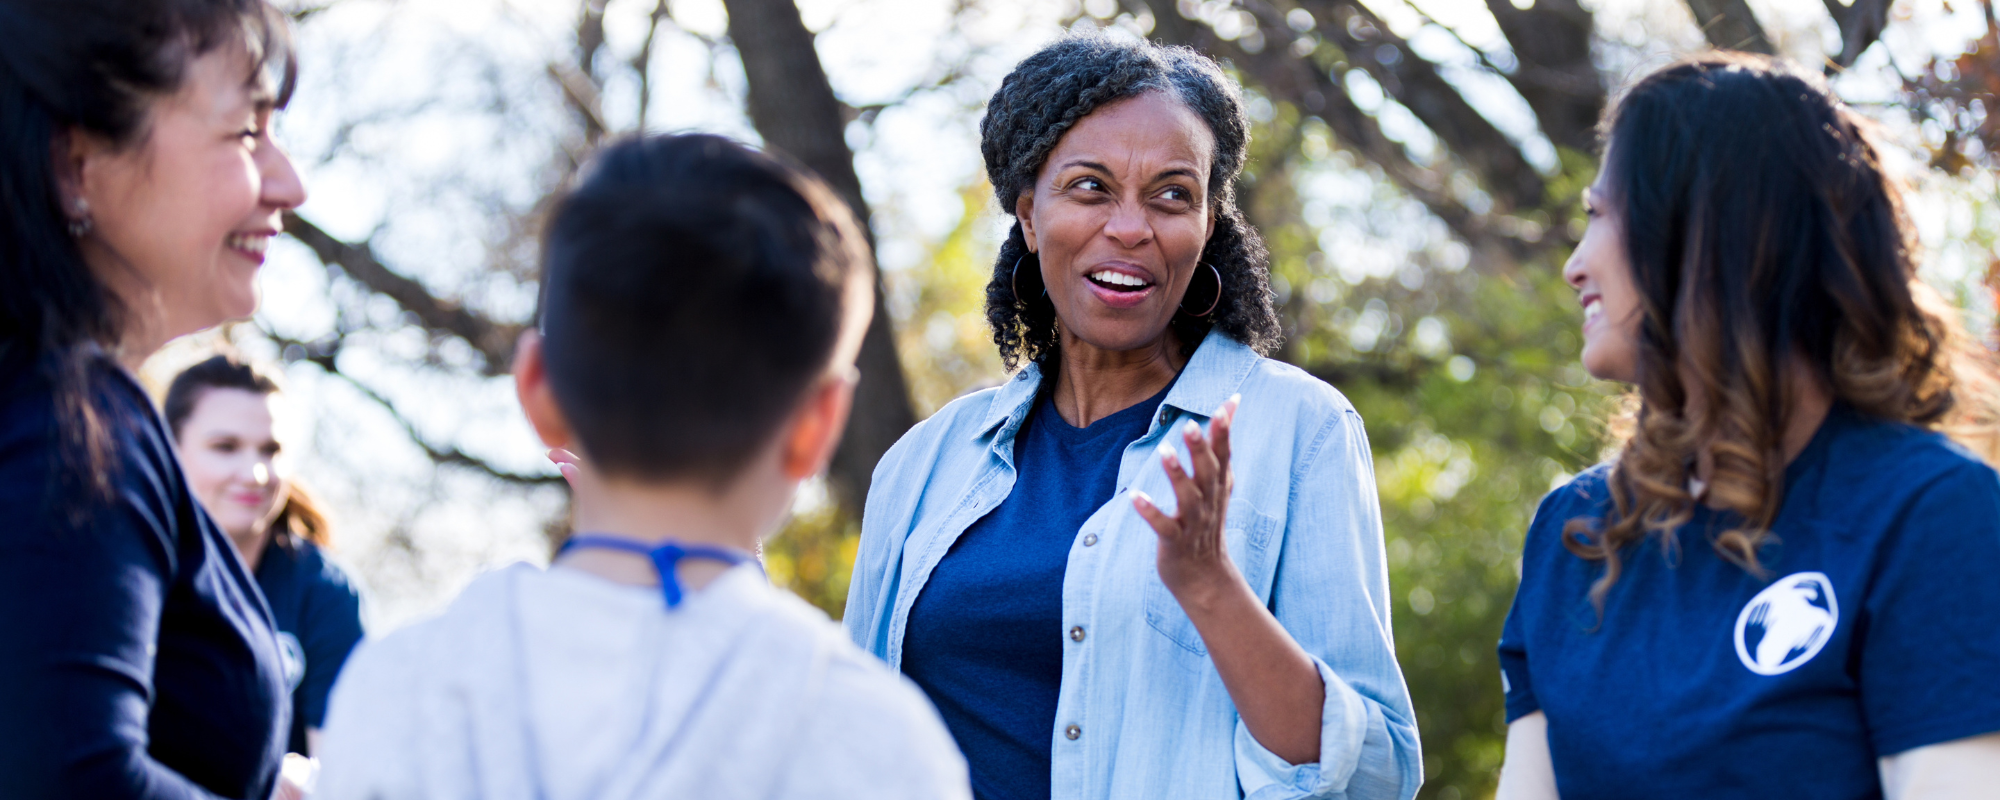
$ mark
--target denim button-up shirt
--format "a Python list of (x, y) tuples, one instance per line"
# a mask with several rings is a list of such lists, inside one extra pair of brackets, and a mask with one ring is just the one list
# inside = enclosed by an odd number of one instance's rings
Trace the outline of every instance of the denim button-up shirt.
[[(1074, 534), (1062, 589), (1063, 626), (1047, 632), (1064, 646), (1060, 696), (1051, 740), (1053, 797), (1057, 800), (1276, 798), (1410, 798), (1421, 783), (1421, 756), (1409, 697), (1394, 656), (1381, 525), (1370, 453), (1359, 416), (1338, 391), (1294, 367), (1263, 358), (1226, 335), (1212, 332), (1194, 353), (1143, 436), (1123, 450), (1115, 495)], [(1144, 491), (1173, 514), (1175, 497), (1155, 450), (1164, 441), (1187, 457), (1177, 427), (1187, 418), (1203, 423), (1232, 393), (1243, 396), (1230, 437), (1235, 484), (1226, 511), (1225, 535), (1232, 561), (1291, 636), (1311, 655), (1325, 686), (1318, 762), (1294, 766), (1260, 745), (1243, 725), (1194, 625), (1157, 575), (1157, 535), (1131, 507), (1132, 491)], [(873, 477), (844, 620), (856, 643), (900, 669), (909, 611), (933, 571), (963, 531), (1006, 499), (1015, 482), (1014, 438), (1037, 396), (1042, 374), (1031, 364), (1004, 385), (960, 398), (911, 430), (884, 456)]]

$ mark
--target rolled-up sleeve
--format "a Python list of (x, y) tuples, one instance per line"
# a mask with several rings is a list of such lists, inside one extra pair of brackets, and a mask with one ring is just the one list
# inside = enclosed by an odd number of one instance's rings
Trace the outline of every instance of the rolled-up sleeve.
[(1292, 478), (1290, 511), (1271, 593), (1271, 608), (1281, 624), (1313, 659), (1326, 688), (1321, 720), (1320, 757), (1316, 763), (1293, 765), (1260, 745), (1240, 720), (1236, 724), (1234, 746), (1240, 789), (1249, 800), (1308, 798), (1364, 798), (1390, 800), (1413, 797), (1422, 781), (1421, 752), (1409, 696), (1394, 654), (1380, 512), (1369, 447), (1358, 413), (1346, 409), (1329, 417), (1300, 456)]

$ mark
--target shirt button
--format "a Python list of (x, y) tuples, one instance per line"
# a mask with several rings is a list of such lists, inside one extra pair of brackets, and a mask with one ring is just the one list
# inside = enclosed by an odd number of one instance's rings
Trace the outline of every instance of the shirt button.
[(1086, 534), (1083, 539), (1083, 543), (1085, 547), (1094, 546), (1098, 539), (1096, 534), (1092, 533), (1093, 534)]
[(1079, 739), (1081, 734), (1081, 729), (1079, 725), (1071, 724), (1064, 729), (1064, 734), (1066, 738), (1073, 741)]
[(1070, 629), (1069, 636), (1074, 642), (1082, 642), (1085, 638), (1085, 630), (1080, 626), (1075, 626)]

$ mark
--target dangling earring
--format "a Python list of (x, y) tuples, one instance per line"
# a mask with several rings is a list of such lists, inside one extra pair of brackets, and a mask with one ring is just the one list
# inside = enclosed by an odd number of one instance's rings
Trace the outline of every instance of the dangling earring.
[(1188, 311), (1185, 306), (1186, 295), (1184, 295), (1181, 307), (1182, 312), (1198, 318), (1208, 317), (1219, 304), (1223, 286), (1219, 270), (1210, 264), (1203, 263), (1199, 266), (1207, 266), (1214, 276), (1216, 286), (1213, 300), (1204, 311), (1197, 313)]
[[(1010, 274), (1010, 289), (1012, 290), (1017, 302), (1024, 304), (1028, 301), (1022, 296), (1018, 289), (1018, 277), (1019, 269), (1027, 254), (1025, 254), (1018, 258)], [(1046, 286), (1044, 285), (1041, 295), (1046, 296)]]
[(78, 197), (75, 203), (75, 216), (69, 220), (67, 227), (69, 234), (74, 238), (82, 238), (90, 234), (94, 227), (93, 221), (90, 215), (90, 208), (86, 199)]

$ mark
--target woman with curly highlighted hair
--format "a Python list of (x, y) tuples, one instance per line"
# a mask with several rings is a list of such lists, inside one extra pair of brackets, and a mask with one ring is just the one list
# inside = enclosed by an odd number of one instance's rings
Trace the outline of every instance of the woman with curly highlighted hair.
[(1392, 646), (1379, 510), (1366, 436), (1354, 408), (1328, 384), (1262, 356), (1281, 336), (1270, 298), (1266, 251), (1235, 203), (1248, 129), (1238, 90), (1214, 63), (1189, 50), (1093, 36), (1062, 39), (1020, 63), (993, 97), (981, 126), (983, 157), (998, 200), (1015, 218), (987, 289), (987, 312), (1002, 359), (1020, 369), (1007, 384), (957, 400), (908, 433), (881, 461), (872, 484), (845, 619), (854, 640), (909, 675), (939, 708), (969, 763), (975, 794), (982, 798), (1410, 798), (1422, 779), (1416, 727)]
[(1865, 120), (1843, 105), (1818, 78), (1762, 57), (1715, 53), (1670, 66), (1641, 79), (1606, 117), (1603, 170), (1584, 198), (1590, 226), (1563, 273), (1584, 306), (1582, 365), (1596, 377), (1632, 384), (1638, 401), (1630, 437), (1612, 463), (1590, 470), (1545, 498), (1528, 534), (1520, 587), (1500, 642), (1509, 731), (1500, 797), (1976, 797), (2000, 780), (2000, 476), (1941, 430), (1989, 438), (1993, 415), (1991, 359), (1962, 331), (1948, 306), (1917, 280), (1909, 222)]

